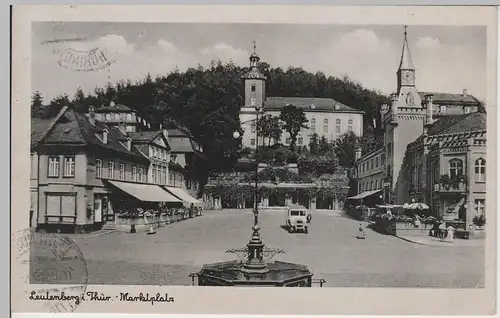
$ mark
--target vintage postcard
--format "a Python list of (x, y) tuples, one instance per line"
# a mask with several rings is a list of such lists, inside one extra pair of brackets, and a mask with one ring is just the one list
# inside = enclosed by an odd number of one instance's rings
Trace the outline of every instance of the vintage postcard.
[(12, 190), (12, 307), (14, 312), (97, 313), (284, 314), (489, 314), (495, 313), (496, 203), (496, 10), (490, 7), (189, 6), (20, 6), (13, 9)]

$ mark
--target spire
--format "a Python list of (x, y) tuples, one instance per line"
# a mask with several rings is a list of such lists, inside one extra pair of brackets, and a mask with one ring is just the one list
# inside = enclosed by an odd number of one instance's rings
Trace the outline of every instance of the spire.
[(399, 69), (400, 70), (406, 69), (407, 70), (413, 70), (415, 69), (411, 58), (409, 47), (407, 39), (407, 25), (405, 25), (404, 28), (404, 40)]
[(253, 44), (253, 53), (256, 53), (256, 42), (254, 39)]

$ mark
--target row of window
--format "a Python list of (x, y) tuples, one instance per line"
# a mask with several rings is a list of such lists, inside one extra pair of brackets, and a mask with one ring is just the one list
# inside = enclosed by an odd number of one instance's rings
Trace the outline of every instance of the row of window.
[[(60, 156), (49, 157), (48, 164), (48, 177), (56, 178), (60, 176), (61, 171)], [(63, 156), (63, 171), (62, 173), (63, 177), (75, 177), (75, 156)]]
[[(111, 161), (108, 161), (107, 172), (106, 176), (103, 175), (103, 159), (96, 159), (96, 178), (99, 179), (104, 178), (111, 179), (115, 179), (115, 162)], [(144, 172), (143, 167), (138, 167), (132, 164), (132, 170), (131, 181), (140, 182), (147, 182), (147, 176)], [(126, 180), (125, 168), (125, 164), (120, 163), (119, 167), (119, 171), (118, 180)]]
[(120, 121), (131, 121), (135, 120), (132, 114), (130, 113), (124, 114), (126, 113), (117, 113), (113, 114), (107, 113), (104, 117), (104, 114), (96, 114), (96, 118), (99, 120), (103, 120), (104, 118), (109, 121), (111, 120)]
[(164, 149), (159, 148), (155, 147), (152, 146), (152, 150), (151, 157), (157, 159), (164, 160), (166, 161), (167, 159), (168, 151), (167, 151)]
[(383, 181), (381, 180), (374, 180), (376, 181), (364, 182), (360, 182), (359, 185), (359, 193), (361, 193), (365, 191), (377, 190), (382, 189), (383, 185)]
[[(335, 133), (337, 137), (341, 135), (342, 131), (341, 126), (342, 128), (342, 123), (340, 119), (336, 119), (335, 126)], [(329, 123), (328, 119), (324, 119), (323, 122), (323, 135), (328, 135), (329, 131)], [(310, 122), (310, 129), (311, 133), (316, 133), (316, 119), (312, 118)], [(354, 131), (353, 130), (353, 120), (349, 118), (348, 123), (348, 132)]]
[[(474, 163), (474, 169), (475, 181), (480, 182), (486, 182), (486, 160), (482, 158), (477, 158)], [(449, 160), (449, 174), (450, 178), (454, 178), (454, 177), (464, 175), (464, 165), (462, 160), (457, 158)]]
[(167, 184), (167, 168), (166, 166), (152, 165), (152, 182), (156, 184)]
[(358, 173), (363, 173), (370, 170), (377, 168), (380, 166), (384, 166), (385, 164), (385, 157), (382, 155), (380, 155), (359, 164), (358, 167)]

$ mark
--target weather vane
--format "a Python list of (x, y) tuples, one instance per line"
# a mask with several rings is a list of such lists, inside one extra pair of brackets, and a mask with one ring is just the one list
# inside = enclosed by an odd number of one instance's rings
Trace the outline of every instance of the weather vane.
[(404, 32), (406, 36), (407, 32), (408, 25), (404, 25), (404, 29), (405, 31)]
[(254, 54), (256, 51), (256, 42), (254, 39), (253, 44)]

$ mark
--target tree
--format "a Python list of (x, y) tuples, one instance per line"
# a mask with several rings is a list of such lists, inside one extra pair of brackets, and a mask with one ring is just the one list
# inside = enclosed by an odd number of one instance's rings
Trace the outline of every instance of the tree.
[(32, 96), (31, 99), (31, 115), (35, 117), (39, 115), (41, 110), (41, 107), (43, 107), (43, 98), (40, 92), (39, 91), (35, 91)]
[(319, 146), (318, 141), (318, 137), (319, 137), (317, 133), (315, 133), (311, 136), (309, 144), (310, 153), (313, 155), (316, 155), (318, 152), (318, 148)]
[(278, 117), (273, 116), (268, 114), (263, 116), (259, 118), (259, 122), (257, 124), (259, 136), (262, 136), (264, 139), (268, 137), (268, 146), (270, 146), (272, 140), (280, 140), (282, 135), (282, 131), (281, 124)]
[(72, 105), (67, 94), (64, 94), (57, 97), (52, 100), (51, 101), (48, 106), (48, 111), (45, 115), (48, 117), (52, 117), (57, 115), (62, 108), (66, 106), (71, 107), (72, 107)]
[(291, 139), (290, 148), (294, 151), (296, 143), (298, 134), (302, 128), (308, 128), (307, 123), (308, 121), (303, 110), (292, 105), (289, 105), (284, 107), (281, 111), (279, 119), (283, 122), (282, 126), (289, 134)]
[(340, 136), (335, 142), (334, 150), (339, 160), (339, 165), (346, 167), (353, 167), (355, 159), (355, 149), (358, 141), (358, 137), (351, 131)]
[(82, 112), (87, 112), (88, 110), (88, 101), (81, 87), (78, 87), (77, 90), (74, 95), (72, 102), (75, 108), (75, 111)]

